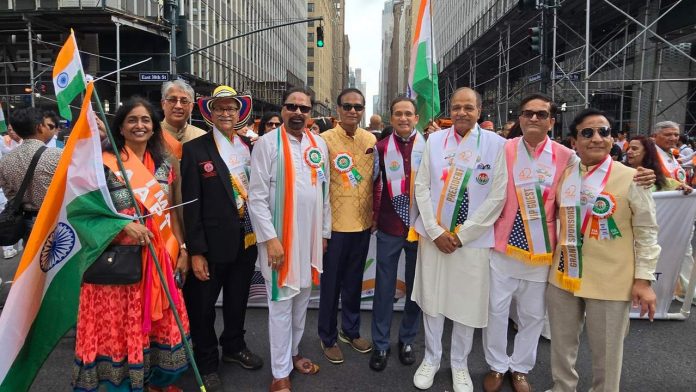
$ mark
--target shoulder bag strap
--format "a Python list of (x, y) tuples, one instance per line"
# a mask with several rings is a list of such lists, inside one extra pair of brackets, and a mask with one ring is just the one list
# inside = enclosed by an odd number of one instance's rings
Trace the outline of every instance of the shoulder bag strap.
[(47, 148), (46, 146), (41, 146), (34, 154), (26, 173), (24, 178), (18, 191), (12, 201), (15, 207), (21, 206), (26, 189), (33, 178), (34, 173), (37, 165), (40, 158), (43, 153)]

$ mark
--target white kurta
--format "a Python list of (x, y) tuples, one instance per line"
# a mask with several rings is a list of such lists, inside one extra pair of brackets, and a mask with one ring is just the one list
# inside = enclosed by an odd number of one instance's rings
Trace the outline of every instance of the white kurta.
[[(278, 237), (272, 222), (275, 208), (275, 196), (277, 181), (278, 148), (277, 137), (279, 127), (258, 139), (254, 146), (251, 157), (249, 196), (248, 202), (251, 221), (258, 243), (258, 261), (263, 277), (267, 280), (271, 280), (272, 273), (268, 263), (266, 241)], [(308, 137), (304, 134), (301, 141), (288, 134), (295, 173), (295, 190), (296, 203), (294, 220), (298, 229), (293, 238), (293, 247), (298, 250), (298, 257), (292, 262), (300, 264), (300, 288), (307, 288), (312, 286), (311, 260), (310, 260), (312, 241), (310, 230), (315, 221), (315, 213), (322, 213), (322, 238), (330, 238), (331, 230), (331, 213), (329, 197), (324, 198), (323, 211), (315, 211), (316, 199), (319, 195), (311, 181), (311, 168), (304, 160), (304, 152), (311, 145)], [(328, 149), (322, 138), (315, 137), (316, 145), (322, 150), (324, 157), (328, 157)], [(327, 182), (329, 173), (326, 171)], [(321, 186), (320, 180), (316, 186)]]
[[(415, 195), (423, 224), (428, 235), (420, 235), (412, 299), (418, 303), (424, 313), (433, 316), (442, 315), (456, 322), (472, 327), (481, 328), (486, 326), (488, 317), (487, 313), (489, 289), (489, 262), (490, 248), (468, 247), (471, 242), (488, 233), (502, 211), (505, 200), (507, 181), (507, 172), (502, 142), (495, 157), (482, 157), (483, 163), (494, 161), (490, 192), (486, 198), (478, 208), (469, 211), (468, 218), (457, 233), (463, 247), (450, 254), (442, 253), (432, 241), (446, 231), (437, 222), (432, 200), (440, 197), (431, 193), (431, 176), (441, 176), (442, 172), (432, 172), (430, 159), (430, 143), (428, 143), (415, 181)], [(470, 181), (476, 181), (474, 175)]]

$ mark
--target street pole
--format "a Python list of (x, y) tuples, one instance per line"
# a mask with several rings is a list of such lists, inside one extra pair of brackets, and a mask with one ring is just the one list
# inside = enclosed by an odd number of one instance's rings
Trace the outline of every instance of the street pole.
[[(323, 21), (323, 17), (314, 17), (307, 19), (280, 24), (251, 31), (228, 38), (203, 47), (193, 50), (178, 56), (174, 55), (175, 51), (171, 51), (173, 52), (172, 58), (174, 62), (179, 59), (190, 56), (191, 55), (232, 40), (265, 31), (296, 24), (307, 23), (311, 21)], [(175, 67), (175, 62), (173, 66)]]
[(584, 87), (585, 103), (585, 108), (589, 108), (589, 89), (590, 67), (590, 50), (591, 46), (590, 31), (590, 4), (591, 0), (586, 0), (586, 15), (585, 38), (586, 42), (585, 53), (585, 76)]
[(31, 88), (30, 97), (31, 107), (35, 107), (34, 83), (33, 53), (32, 30), (31, 20), (27, 20), (28, 31), (28, 35), (29, 57), (29, 62), (30, 84), (30, 90)]
[(170, 25), (170, 77), (172, 80), (177, 78), (177, 67), (176, 44), (176, 33), (178, 16), (177, 9), (178, 7), (177, 0), (165, 0), (166, 14), (166, 18)]

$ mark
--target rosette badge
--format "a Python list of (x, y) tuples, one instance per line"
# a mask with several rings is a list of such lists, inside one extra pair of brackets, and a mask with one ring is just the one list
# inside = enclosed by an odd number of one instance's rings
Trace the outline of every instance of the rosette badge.
[(616, 200), (614, 196), (607, 192), (602, 192), (597, 197), (593, 206), (592, 211), (590, 238), (601, 239), (613, 239), (621, 236), (620, 232), (613, 217), (612, 217), (616, 210)]
[(335, 168), (341, 175), (345, 187), (355, 187), (361, 182), (363, 178), (355, 167), (353, 158), (351, 154), (346, 152), (337, 154), (333, 162)]

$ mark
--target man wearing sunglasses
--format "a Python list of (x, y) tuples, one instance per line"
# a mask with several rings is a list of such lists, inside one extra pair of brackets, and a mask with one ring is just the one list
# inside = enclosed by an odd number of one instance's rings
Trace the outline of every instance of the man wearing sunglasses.
[(649, 190), (637, 185), (633, 180), (635, 170), (612, 160), (609, 154), (612, 146), (611, 121), (605, 113), (596, 109), (586, 109), (578, 114), (570, 126), (571, 137), (576, 140), (576, 149), (580, 162), (565, 170), (556, 194), (560, 226), (558, 243), (555, 250), (546, 295), (551, 331), (552, 392), (576, 391), (579, 376), (575, 368), (580, 336), (584, 326), (588, 337), (593, 367), (592, 389), (596, 391), (619, 392), (622, 366), (623, 341), (629, 326), (629, 311), (632, 304), (641, 308), (641, 316), (647, 314), (651, 321), (655, 313), (656, 297), (651, 285), (660, 251), (657, 241), (658, 228), (655, 215), (655, 204)]
[(55, 147), (53, 148), (59, 147), (57, 143), (58, 139), (57, 135), (60, 130), (58, 124), (59, 126), (59, 119), (57, 115), (54, 111), (43, 111), (43, 125), (50, 130), (54, 132), (54, 136), (45, 144), (49, 147)]
[[(324, 270), (321, 278), (318, 332), (325, 357), (332, 363), (339, 364), (343, 362), (343, 355), (337, 343), (337, 339), (348, 344), (355, 350), (361, 353), (369, 353), (372, 349), (371, 343), (360, 336), (360, 309), (363, 275), (371, 235), (373, 195), (374, 150), (376, 139), (374, 135), (359, 127), (365, 108), (365, 99), (361, 91), (352, 87), (341, 91), (337, 98), (338, 111), (340, 118), (339, 125), (321, 134), (329, 149), (330, 185), (330, 196), (332, 215), (332, 231), (324, 261)], [(337, 328), (337, 320), (339, 297), (341, 301), (341, 332)]]
[(195, 101), (193, 88), (186, 82), (178, 78), (177, 80), (165, 82), (162, 86), (161, 93), (162, 96), (161, 105), (165, 119), (161, 123), (162, 129), (166, 131), (163, 135), (167, 144), (174, 155), (181, 160), (182, 144), (187, 142), (195, 138), (207, 134), (204, 130), (188, 123), (193, 110)]
[(419, 237), (412, 299), (422, 308), (425, 337), (425, 355), (412, 381), (418, 389), (429, 389), (440, 366), (445, 317), (453, 321), (450, 359), (454, 392), (470, 392), (474, 390), (466, 361), (472, 348), (474, 329), (486, 327), (489, 289), (489, 253), (494, 244), (494, 224), (503, 208), (507, 183), (507, 173), (504, 150), (505, 140), (495, 133), (482, 130), (477, 123), (481, 113), (482, 100), (480, 95), (471, 88), (460, 88), (452, 95), (450, 109), (453, 126), (429, 135), (415, 181), (415, 196), (420, 214), (415, 223), (415, 229)]

